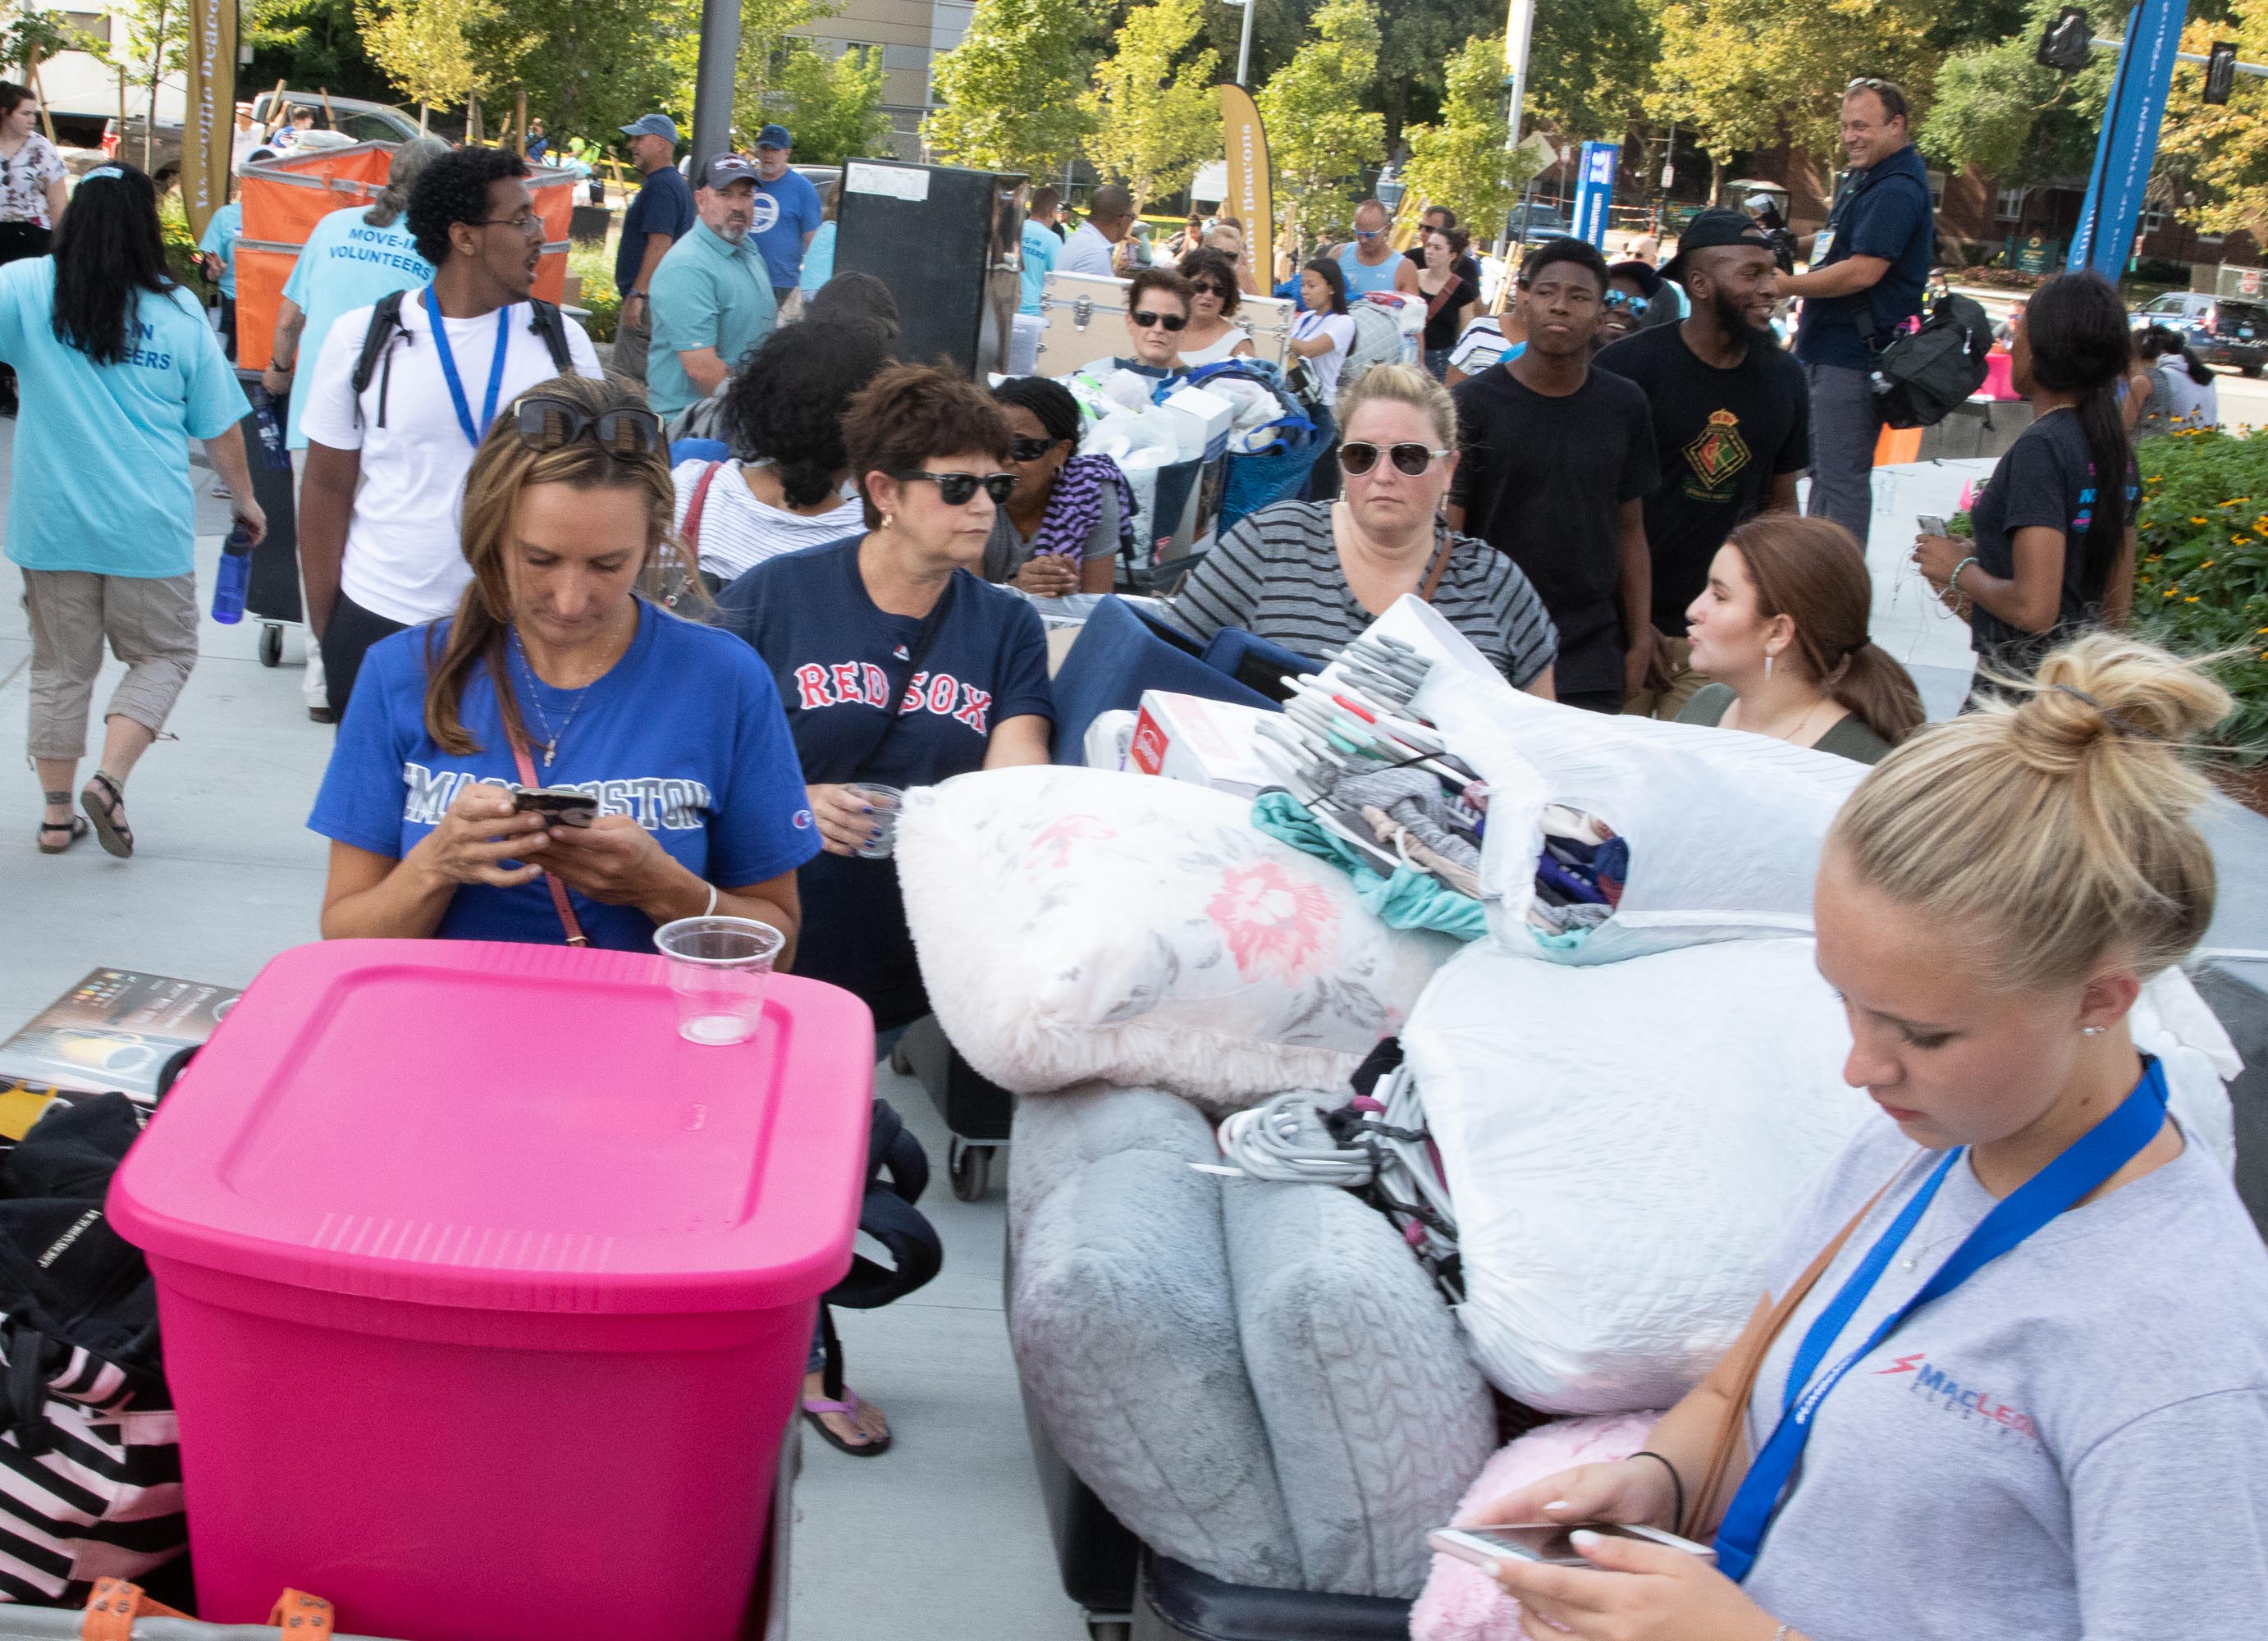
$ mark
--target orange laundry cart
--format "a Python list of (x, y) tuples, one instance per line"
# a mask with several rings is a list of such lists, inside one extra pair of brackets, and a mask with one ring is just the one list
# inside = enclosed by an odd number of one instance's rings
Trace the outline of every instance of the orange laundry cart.
[[(383, 188), (398, 144), (372, 142), (315, 150), (247, 166), (239, 182), (243, 206), (242, 236), (237, 244), (239, 365), (254, 372), (266, 368), (284, 287), (314, 224), (329, 212), (372, 202)], [(545, 244), (534, 283), (534, 295), (556, 303), (563, 298), (576, 176), (566, 171), (539, 166), (531, 167), (530, 187), (544, 228)]]

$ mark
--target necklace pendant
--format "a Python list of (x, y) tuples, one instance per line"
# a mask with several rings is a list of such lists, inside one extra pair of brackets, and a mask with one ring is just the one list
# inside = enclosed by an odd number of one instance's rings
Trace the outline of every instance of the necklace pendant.
[(547, 744), (544, 757), (544, 766), (547, 769), (551, 767), (556, 751), (556, 739)]

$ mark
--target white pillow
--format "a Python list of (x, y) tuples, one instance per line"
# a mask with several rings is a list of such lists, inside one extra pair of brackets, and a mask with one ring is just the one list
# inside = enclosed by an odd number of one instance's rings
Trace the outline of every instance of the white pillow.
[(1242, 1107), (1292, 1086), (1334, 1087), (1381, 1037), (1397, 1032), (1422, 988), (1457, 944), (1441, 934), (1391, 931), (1359, 904), (1344, 873), (1256, 830), (1246, 799), (1148, 775), (1035, 765), (974, 774), (908, 794), (895, 850), (907, 915), (932, 1004), (948, 1037), (975, 1070), (1020, 1094), (1049, 1091), (1089, 1079), (1162, 1087), (1219, 1109)]

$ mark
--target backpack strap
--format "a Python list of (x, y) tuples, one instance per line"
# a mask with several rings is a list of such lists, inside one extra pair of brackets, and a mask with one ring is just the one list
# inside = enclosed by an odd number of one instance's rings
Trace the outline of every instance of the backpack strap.
[(543, 340), (558, 376), (573, 372), (572, 356), (567, 338), (563, 314), (559, 305), (537, 298), (530, 298), (532, 313), (529, 329)]
[(711, 486), (725, 463), (717, 460), (709, 464), (696, 485), (680, 532), (687, 547), (697, 556), (700, 526)]
[[(381, 297), (373, 306), (358, 358), (350, 380), (359, 415), (359, 400), (377, 374), (380, 357), (387, 353), (392, 338), (398, 333), (409, 339), (400, 316), (405, 291), (396, 291)], [(382, 388), (379, 424), (384, 425), (385, 395)]]

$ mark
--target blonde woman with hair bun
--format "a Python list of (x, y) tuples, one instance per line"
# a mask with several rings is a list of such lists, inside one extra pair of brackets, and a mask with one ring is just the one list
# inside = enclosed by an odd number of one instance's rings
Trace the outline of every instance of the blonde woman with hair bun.
[[(1974, 1636), (2000, 1641), (2254, 1641), (2268, 1612), (2268, 1254), (2226, 1173), (2165, 1110), (2165, 1079), (2136, 1049), (2128, 1018), (2144, 983), (2193, 951), (2214, 910), (2214, 861), (2193, 820), (2209, 789), (2183, 757), (2231, 709), (2230, 696), (2199, 669), (2140, 643), (2096, 633), (2047, 654), (2031, 684), (1898, 745), (1862, 782), (1831, 828), (1815, 891), (1817, 965), (1845, 1003), (1854, 1041), (1843, 1071), (1881, 1110), (1814, 1186), (1765, 1263), (1765, 1291), (1742, 1341), (1627, 1461), (1568, 1470), (1494, 1502), (1478, 1520), (1643, 1522), (1713, 1542), (1713, 1564), (1672, 1548), (1576, 1534), (1590, 1569), (1505, 1563), (1499, 1578), (1528, 1610), (1528, 1635), (1648, 1641), (1871, 1641), (1881, 1637)], [(1739, 1417), (1726, 1487), (1705, 1486), (1715, 1436)]]

